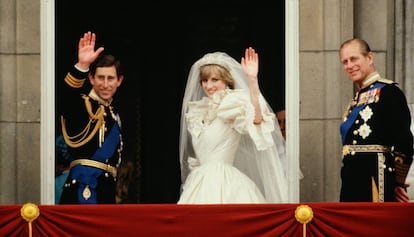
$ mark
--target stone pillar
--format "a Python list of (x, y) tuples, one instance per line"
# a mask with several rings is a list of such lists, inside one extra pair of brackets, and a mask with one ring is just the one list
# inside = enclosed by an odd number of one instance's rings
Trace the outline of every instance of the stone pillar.
[(353, 94), (353, 84), (344, 77), (339, 58), (339, 47), (342, 41), (353, 36), (353, 1), (343, 0), (301, 0), (300, 5), (300, 156), (301, 168), (304, 176), (300, 186), (302, 202), (311, 201), (339, 201), (340, 182), (341, 144), (339, 130), (343, 112)]
[(8, 204), (13, 203), (39, 202), (40, 194), (40, 119), (40, 34), (39, 8), (40, 1), (23, 0), (17, 1), (0, 0), (0, 103), (0, 203)]
[[(414, 3), (410, 0), (396, 0), (395, 3), (395, 58), (394, 64), (396, 69), (395, 72), (395, 81), (399, 83), (400, 86), (403, 90), (407, 98), (408, 103), (410, 107), (412, 119), (411, 129), (414, 134), (414, 82), (413, 84), (414, 74), (414, 32)], [(408, 191), (413, 201), (414, 199), (414, 165), (412, 165), (406, 182), (410, 184)]]

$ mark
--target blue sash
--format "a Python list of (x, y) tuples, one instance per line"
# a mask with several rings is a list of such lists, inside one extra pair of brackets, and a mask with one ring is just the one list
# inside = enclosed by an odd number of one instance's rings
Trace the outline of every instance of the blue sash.
[[(79, 185), (78, 192), (78, 197), (79, 203), (84, 204), (97, 204), (96, 190), (98, 177), (104, 172), (103, 170), (93, 167), (81, 165), (77, 165), (72, 167), (70, 171), (70, 175), (71, 179), (76, 179)], [(105, 163), (106, 160), (113, 156), (114, 152), (115, 152), (120, 141), (120, 129), (117, 123), (114, 123), (114, 125), (100, 148), (96, 150), (94, 154), (90, 159)], [(91, 196), (86, 201), (83, 195), (83, 191), (88, 184)]]
[[(340, 130), (342, 142), (343, 146), (345, 143), (346, 136), (350, 128), (354, 122), (358, 114), (367, 104), (368, 103), (364, 103), (353, 108), (351, 113), (348, 116), (347, 120), (342, 123), (340, 127)], [(376, 82), (377, 83), (374, 83), (373, 87), (367, 91), (372, 90), (377, 88), (381, 88), (385, 86), (385, 84)]]

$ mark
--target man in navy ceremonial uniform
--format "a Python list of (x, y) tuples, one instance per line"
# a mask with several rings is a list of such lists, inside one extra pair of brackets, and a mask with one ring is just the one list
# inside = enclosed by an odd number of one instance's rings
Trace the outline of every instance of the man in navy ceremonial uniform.
[(409, 202), (409, 197), (406, 188), (405, 180), (411, 163), (413, 159), (413, 136), (410, 129), (411, 117), (408, 105), (404, 94), (393, 81), (382, 78), (374, 67), (374, 56), (367, 42), (361, 39), (355, 38), (344, 42), (340, 48), (340, 59), (348, 78), (354, 82), (359, 89), (348, 106), (343, 117), (343, 122), (340, 128), (343, 146), (341, 176), (342, 183), (340, 195), (340, 202), (386, 202), (390, 201)]
[[(100, 47), (95, 50), (96, 33), (86, 32), (79, 41), (78, 50), (78, 61), (69, 71), (64, 79), (65, 83), (62, 96), (64, 96), (61, 117), (62, 133), (70, 154), (73, 159), (70, 164), (70, 169), (68, 177), (64, 185), (60, 204), (111, 204), (116, 203), (116, 172), (121, 160), (123, 142), (121, 134), (121, 123), (120, 118), (111, 103), (114, 95), (124, 78), (120, 62), (113, 55), (103, 54), (104, 48)], [(85, 84), (88, 78), (93, 89), (88, 89)]]

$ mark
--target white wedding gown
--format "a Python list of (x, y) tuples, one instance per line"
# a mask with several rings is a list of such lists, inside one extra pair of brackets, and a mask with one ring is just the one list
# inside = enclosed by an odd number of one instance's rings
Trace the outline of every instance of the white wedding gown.
[[(250, 103), (249, 95), (240, 91), (226, 90), (221, 92), (217, 92), (212, 101), (206, 97), (199, 101), (195, 102), (190, 102), (188, 112), (186, 115), (188, 130), (192, 137), (192, 144), (197, 158), (190, 157), (188, 161), (191, 171), (187, 177), (182, 187), (183, 188), (178, 204), (204, 204), (239, 203), (265, 203), (267, 202), (260, 188), (246, 175), (234, 166), (235, 161), (240, 139), (244, 135), (248, 135), (258, 147), (265, 146), (270, 143), (273, 144), (270, 133), (274, 128), (273, 124), (274, 114), (268, 111), (263, 111), (264, 120), (262, 124), (255, 126), (253, 123), (254, 112), (253, 107)], [(275, 179), (273, 185), (279, 185)]]

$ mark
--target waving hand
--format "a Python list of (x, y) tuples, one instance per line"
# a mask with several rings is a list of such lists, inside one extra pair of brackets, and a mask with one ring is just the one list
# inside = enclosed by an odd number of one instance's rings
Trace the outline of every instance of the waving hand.
[(80, 69), (84, 69), (84, 70), (88, 69), (90, 64), (95, 61), (95, 60), (104, 49), (103, 47), (100, 47), (95, 51), (96, 34), (89, 31), (89, 32), (84, 33), (84, 36), (79, 40), (78, 49), (78, 63), (76, 64)]

